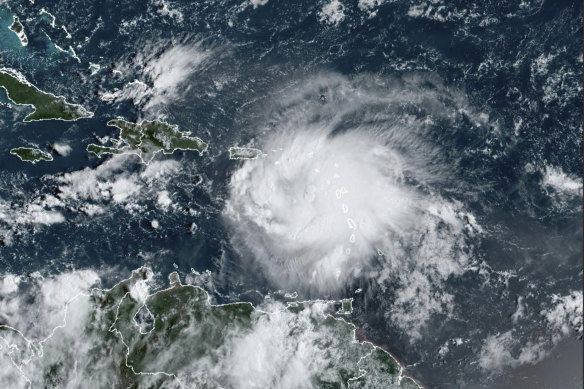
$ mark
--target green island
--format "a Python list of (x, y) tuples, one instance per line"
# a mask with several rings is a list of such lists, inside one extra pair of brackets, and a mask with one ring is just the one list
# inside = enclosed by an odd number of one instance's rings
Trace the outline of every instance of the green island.
[(258, 149), (254, 148), (232, 147), (228, 149), (229, 153), (229, 159), (255, 159), (262, 155), (262, 151)]
[(347, 315), (351, 314), (353, 310), (352, 305), (353, 299), (351, 298), (347, 299), (345, 299), (341, 300), (341, 307), (339, 311), (336, 313), (340, 314)]
[(8, 358), (15, 368), (14, 372), (33, 387), (74, 387), (79, 383), (91, 388), (216, 388), (233, 389), (253, 387), (294, 387), (328, 389), (364, 389), (385, 388), (421, 389), (419, 385), (405, 374), (402, 368), (390, 354), (370, 343), (356, 340), (354, 326), (334, 314), (346, 301), (308, 301), (277, 305), (267, 311), (257, 309), (249, 303), (211, 304), (207, 293), (199, 287), (182, 284), (177, 273), (170, 274), (168, 288), (151, 294), (145, 292), (153, 277), (149, 268), (139, 268), (128, 278), (108, 290), (97, 289), (70, 302), (77, 309), (67, 311), (63, 325), (56, 328), (49, 337), (40, 342), (27, 339), (16, 328), (0, 325), (0, 338), (8, 347), (0, 351), (0, 360)]
[(23, 161), (30, 162), (34, 164), (40, 161), (52, 161), (53, 159), (52, 155), (39, 149), (33, 148), (20, 147), (18, 148), (14, 148), (10, 150), (10, 154), (16, 155)]
[(64, 97), (51, 94), (40, 90), (30, 83), (19, 73), (13, 70), (5, 68), (0, 68), (0, 87), (4, 88), (8, 97), (14, 104), (21, 105), (30, 105), (34, 107), (34, 111), (25, 117), (24, 122), (56, 119), (66, 121), (73, 121), (82, 118), (92, 117), (93, 113), (88, 111), (79, 105), (68, 103)]
[(16, 34), (20, 41), (22, 46), (27, 46), (28, 44), (28, 39), (24, 31), (24, 28), (22, 24), (17, 16), (14, 16), (13, 19), (14, 19), (13, 24), (9, 27), (11, 31), (12, 31)]
[(88, 144), (87, 151), (93, 153), (99, 157), (105, 154), (134, 154), (139, 156), (144, 163), (148, 164), (159, 151), (165, 154), (171, 154), (177, 150), (196, 150), (201, 156), (208, 148), (208, 144), (197, 137), (191, 137), (189, 132), (183, 132), (179, 130), (177, 125), (173, 125), (160, 121), (143, 121), (140, 123), (134, 123), (119, 119), (111, 120), (106, 125), (115, 127), (120, 130), (119, 139), (114, 140), (110, 146), (106, 145)]

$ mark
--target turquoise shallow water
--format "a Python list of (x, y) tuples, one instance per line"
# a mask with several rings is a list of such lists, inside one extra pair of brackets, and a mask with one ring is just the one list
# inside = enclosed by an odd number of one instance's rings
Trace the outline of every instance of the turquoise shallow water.
[(9, 29), (13, 22), (13, 13), (8, 9), (0, 5), (0, 41), (3, 43), (0, 49), (4, 52), (16, 52), (23, 49), (19, 39), (14, 32)]

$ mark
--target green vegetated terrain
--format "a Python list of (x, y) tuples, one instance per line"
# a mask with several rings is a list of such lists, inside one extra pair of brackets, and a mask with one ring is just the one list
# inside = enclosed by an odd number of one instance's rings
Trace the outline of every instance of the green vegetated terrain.
[(9, 27), (10, 29), (11, 30), (17, 34), (19, 34), (23, 31), (23, 27), (18, 17), (14, 17), (14, 21), (12, 25)]
[(14, 148), (10, 150), (10, 153), (19, 157), (23, 161), (34, 163), (41, 161), (52, 161), (53, 159), (52, 155), (39, 149), (33, 148), (20, 147), (18, 148)]
[(140, 123), (133, 123), (123, 120), (118, 119), (107, 122), (109, 126), (117, 127), (120, 131), (119, 139), (115, 140), (113, 145), (106, 145), (88, 144), (87, 151), (91, 152), (100, 157), (105, 154), (134, 154), (139, 156), (144, 163), (149, 163), (154, 157), (156, 153), (161, 152), (165, 154), (171, 154), (177, 150), (196, 150), (201, 156), (208, 148), (208, 144), (197, 137), (191, 137), (190, 133), (179, 131), (178, 126), (159, 121), (143, 121)]
[[(30, 341), (13, 328), (0, 326), (0, 338), (7, 346), (17, 346), (19, 351), (10, 354), (11, 363), (16, 367), (15, 380), (22, 375), (35, 387), (68, 387), (77, 383), (91, 388), (245, 388), (252, 382), (258, 387), (368, 388), (419, 388), (415, 382), (402, 374), (402, 368), (388, 353), (366, 342), (355, 341), (354, 326), (330, 314), (343, 303), (319, 301), (296, 303), (268, 312), (261, 311), (246, 303), (212, 305), (206, 292), (198, 287), (181, 284), (176, 273), (171, 274), (169, 288), (152, 294), (140, 293), (150, 276), (149, 269), (143, 268), (133, 272), (132, 277), (107, 290), (96, 289), (72, 302), (76, 309), (66, 316), (64, 326), (60, 327), (43, 343)], [(76, 346), (82, 338), (84, 347)], [(7, 356), (0, 349), (0, 359)]]
[(34, 107), (34, 111), (25, 117), (24, 121), (31, 121), (57, 119), (67, 121), (71, 121), (83, 118), (91, 117), (94, 115), (79, 105), (68, 103), (64, 97), (51, 94), (40, 90), (28, 82), (20, 75), (15, 72), (8, 69), (0, 69), (0, 87), (4, 88), (8, 97), (14, 104), (21, 105), (30, 105)]
[(9, 29), (14, 32), (19, 39), (21, 43), (22, 46), (27, 46), (28, 44), (28, 39), (25, 33), (24, 28), (24, 27), (20, 21), (19, 17), (15, 16), (13, 16), (13, 22)]

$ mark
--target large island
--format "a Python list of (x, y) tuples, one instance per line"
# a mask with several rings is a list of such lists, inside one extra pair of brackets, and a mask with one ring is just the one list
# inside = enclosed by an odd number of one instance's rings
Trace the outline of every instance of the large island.
[(169, 124), (161, 121), (143, 121), (140, 123), (134, 123), (119, 119), (108, 121), (107, 125), (120, 129), (119, 139), (116, 139), (109, 145), (88, 144), (87, 151), (95, 154), (100, 157), (105, 154), (134, 154), (139, 156), (144, 163), (148, 164), (154, 157), (158, 153), (171, 154), (177, 150), (196, 150), (201, 156), (208, 148), (208, 144), (197, 137), (191, 137), (189, 132), (183, 132), (178, 130), (178, 126)]
[(92, 117), (93, 113), (88, 111), (80, 105), (68, 103), (63, 96), (58, 96), (40, 90), (25, 79), (23, 75), (11, 69), (4, 68), (0, 68), (0, 87), (4, 89), (11, 102), (18, 105), (29, 105), (33, 107), (34, 111), (25, 117), (24, 121), (54, 120), (73, 121), (82, 118)]
[(23, 147), (15, 148), (10, 150), (10, 154), (16, 155), (23, 161), (30, 162), (33, 164), (40, 161), (52, 161), (53, 159), (52, 155), (39, 149)]
[(238, 160), (242, 159), (244, 160), (251, 159), (255, 159), (262, 155), (262, 151), (258, 149), (254, 148), (245, 147), (230, 147), (228, 150), (229, 154), (229, 158), (233, 160)]

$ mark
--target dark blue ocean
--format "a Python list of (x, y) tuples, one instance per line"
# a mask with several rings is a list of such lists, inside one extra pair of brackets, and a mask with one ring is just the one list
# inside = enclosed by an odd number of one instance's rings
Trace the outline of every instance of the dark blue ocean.
[[(222, 215), (230, 177), (240, 164), (227, 158), (229, 146), (254, 143), (259, 131), (268, 131), (278, 113), (269, 110), (273, 100), (317, 74), (335, 74), (350, 80), (367, 77), (403, 87), (412, 78), (419, 89), (433, 92), (450, 114), (429, 124), (423, 138), (437, 149), (437, 163), (450, 171), (449, 179), (432, 188), (445, 199), (464, 205), (486, 232), (473, 243), (472, 256), (477, 269), (445, 280), (444, 291), (453, 296), (454, 316), (433, 315), (419, 340), (412, 340), (383, 315), (393, 294), (382, 294), (366, 281), (351, 285), (368, 291), (355, 297), (352, 319), (362, 337), (389, 350), (408, 367), (408, 372), (429, 388), (510, 387), (513, 375), (494, 378), (477, 366), (475, 358), (487, 335), (513, 330), (519, 345), (546, 333), (537, 309), (554, 296), (582, 289), (582, 187), (572, 196), (542, 184), (552, 172), (582, 182), (582, 3), (577, 1), (378, 1), (368, 8), (355, 1), (343, 1), (343, 19), (337, 24), (326, 23), (320, 13), (325, 1), (270, 1), (256, 7), (241, 1), (77, 1), (11, 1), (0, 5), (0, 66), (17, 70), (41, 90), (61, 95), (95, 113), (93, 117), (72, 122), (54, 121), (22, 122), (30, 108), (12, 105), (0, 88), (0, 206), (16, 215), (33, 201), (41, 202), (59, 194), (63, 174), (96, 169), (110, 157), (99, 158), (84, 149), (99, 138), (117, 136), (116, 129), (105, 124), (113, 118), (164, 120), (205, 140), (211, 146), (205, 157), (186, 150), (156, 157), (155, 161), (177, 160), (179, 169), (163, 184), (181, 211), (161, 211), (154, 191), (142, 193), (134, 210), (107, 200), (96, 200), (107, 212), (91, 217), (81, 211), (82, 199), (59, 209), (66, 221), (46, 226), (0, 217), (0, 228), (9, 237), (0, 248), (0, 273), (56, 273), (72, 269), (105, 269), (104, 286), (113, 284), (143, 264), (151, 265), (160, 278), (177, 269), (182, 276), (207, 270), (213, 274), (215, 299), (221, 302), (245, 300), (259, 302), (274, 289), (261, 274), (247, 270), (231, 243)], [(152, 111), (151, 100), (112, 99), (103, 98), (137, 79), (154, 88), (157, 80), (143, 76), (145, 64), (164, 53), (170, 45), (193, 46), (212, 55), (172, 100)], [(28, 164), (9, 154), (11, 147), (32, 146), (51, 152), (54, 143), (66, 143), (72, 149), (66, 157), (54, 152), (54, 161)], [(25, 48), (9, 29), (13, 15), (19, 15), (30, 43)], [(532, 309), (516, 326), (510, 322), (520, 295)], [(442, 359), (436, 350), (456, 337), (469, 340)], [(424, 101), (391, 108), (413, 116), (425, 114)], [(144, 168), (138, 158), (128, 156), (124, 175), (140, 174)], [(582, 360), (581, 343), (570, 351), (566, 360)], [(575, 366), (565, 376), (583, 378)], [(165, 12), (165, 7), (180, 11), (181, 17)], [(160, 228), (152, 228), (152, 219), (158, 220)], [(318, 95), (306, 97), (319, 104)]]

